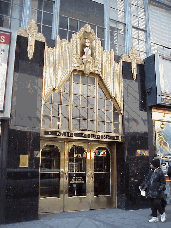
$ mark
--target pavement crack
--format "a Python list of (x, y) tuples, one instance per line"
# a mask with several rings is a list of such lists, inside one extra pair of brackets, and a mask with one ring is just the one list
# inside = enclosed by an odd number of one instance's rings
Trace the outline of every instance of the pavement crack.
[(76, 228), (79, 227), (77, 228), (81, 227), (79, 226), (83, 221), (84, 220), (86, 219), (84, 218), (77, 224)]

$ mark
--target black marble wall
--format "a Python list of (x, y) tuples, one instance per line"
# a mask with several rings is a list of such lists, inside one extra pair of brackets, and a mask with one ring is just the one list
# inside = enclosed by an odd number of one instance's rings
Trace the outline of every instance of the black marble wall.
[(117, 144), (117, 169), (118, 177), (117, 200), (118, 208), (127, 209), (137, 209), (149, 206), (148, 200), (140, 195), (139, 186), (142, 182), (147, 174), (149, 169), (149, 157), (142, 156), (138, 157), (136, 155), (136, 150), (148, 150), (148, 128), (146, 106), (146, 95), (145, 84), (144, 65), (138, 65), (138, 71), (136, 80), (133, 80), (132, 70), (131, 67), (131, 63), (123, 62), (123, 86), (124, 104), (123, 127), (123, 143)]
[[(43, 69), (44, 43), (37, 41), (35, 43), (35, 49), (33, 59), (29, 60), (27, 54), (27, 38), (19, 36), (17, 38), (14, 76), (13, 87), (12, 104), (11, 117), (9, 127), (9, 137), (7, 161), (7, 173), (6, 196), (5, 221), (6, 223), (23, 221), (37, 219), (38, 217), (38, 183), (39, 175), (38, 171), (39, 163), (39, 158), (34, 158), (34, 151), (40, 151), (40, 130), (41, 108), (42, 79)], [(28, 167), (20, 167), (20, 155), (28, 155)]]

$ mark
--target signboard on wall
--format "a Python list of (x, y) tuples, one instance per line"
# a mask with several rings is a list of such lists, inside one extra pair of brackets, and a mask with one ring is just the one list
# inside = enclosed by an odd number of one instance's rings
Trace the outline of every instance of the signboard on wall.
[(166, 157), (167, 158), (171, 157), (171, 139), (170, 135), (171, 129), (171, 122), (155, 121), (155, 125), (156, 143), (156, 152), (157, 156), (161, 157), (162, 158)]
[(1, 31), (0, 32), (0, 111), (1, 113), (4, 109), (5, 94), (6, 86), (7, 69), (8, 63), (9, 52), (10, 38), (10, 33), (5, 32)]
[(78, 132), (70, 132), (49, 130), (50, 131), (45, 130), (44, 132), (44, 136), (49, 137), (67, 138), (80, 139), (98, 140), (109, 141), (121, 141), (121, 136), (119, 135), (111, 135), (107, 134), (103, 133), (105, 134), (92, 133)]
[(13, 81), (14, 69), (15, 53), (16, 45), (17, 31), (9, 30), (11, 29), (1, 28), (0, 33), (0, 79), (1, 77), (0, 84), (0, 119), (6, 119), (10, 118), (11, 111), (12, 91)]
[(155, 56), (156, 62), (155, 60), (156, 78), (157, 96), (157, 104), (171, 105), (171, 85), (170, 81), (171, 77), (171, 58), (168, 58), (164, 56), (159, 56), (161, 55), (157, 54)]

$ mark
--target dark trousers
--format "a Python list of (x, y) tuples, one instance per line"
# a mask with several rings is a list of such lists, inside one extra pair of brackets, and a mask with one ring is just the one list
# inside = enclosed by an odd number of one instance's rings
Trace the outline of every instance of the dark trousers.
[(151, 205), (152, 215), (153, 217), (157, 217), (157, 210), (158, 210), (160, 214), (163, 214), (165, 210), (162, 206), (161, 201), (161, 199), (156, 198), (152, 198), (150, 199), (151, 201)]
[(162, 198), (161, 201), (161, 205), (163, 209), (163, 212), (165, 212), (165, 208), (167, 204), (167, 202), (165, 198)]

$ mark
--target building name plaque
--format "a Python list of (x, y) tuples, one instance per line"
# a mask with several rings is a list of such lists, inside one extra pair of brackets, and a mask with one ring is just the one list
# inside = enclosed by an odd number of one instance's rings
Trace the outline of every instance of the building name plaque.
[(97, 134), (77, 132), (70, 132), (54, 131), (44, 131), (44, 135), (47, 136), (55, 137), (66, 138), (84, 138), (98, 140), (111, 140), (111, 141), (115, 140), (119, 140), (119, 135), (114, 135), (116, 136), (105, 134)]

